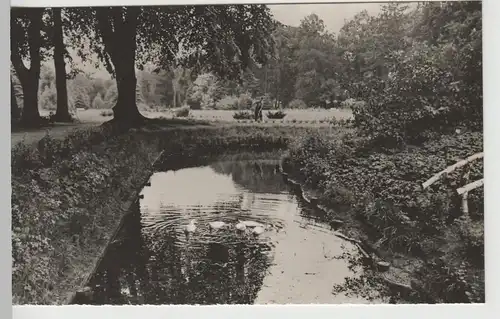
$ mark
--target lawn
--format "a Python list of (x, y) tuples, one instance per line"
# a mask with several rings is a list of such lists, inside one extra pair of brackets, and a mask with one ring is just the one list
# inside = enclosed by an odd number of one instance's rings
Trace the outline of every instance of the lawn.
[[(328, 121), (334, 118), (338, 120), (344, 119), (348, 119), (352, 117), (352, 113), (350, 110), (332, 109), (307, 109), (303, 110), (299, 109), (286, 109), (282, 111), (287, 114), (283, 120), (275, 120), (274, 123), (294, 123), (292, 122), (301, 123), (311, 123), (323, 121)], [(222, 121), (235, 122), (236, 120), (232, 118), (235, 111), (229, 110), (191, 110), (192, 118), (213, 121), (217, 120)], [(264, 121), (272, 123), (273, 120), (267, 119), (266, 115), (268, 111), (263, 111), (263, 115)]]
[[(75, 123), (64, 124), (58, 123), (45, 128), (15, 132), (11, 133), (11, 142), (12, 146), (22, 141), (27, 144), (32, 144), (37, 142), (45, 136), (48, 131), (52, 138), (62, 139), (68, 135), (73, 130), (95, 127), (107, 121), (112, 119), (112, 111), (108, 109), (78, 109), (75, 118)], [(263, 122), (258, 124), (260, 126), (329, 126), (339, 120), (343, 120), (352, 118), (352, 111), (345, 109), (286, 109), (282, 111), (287, 114), (284, 119), (279, 120), (267, 119), (266, 115), (268, 111), (263, 112), (264, 117)], [(191, 110), (188, 118), (222, 124), (253, 126), (257, 124), (252, 120), (237, 120), (233, 119), (233, 114), (237, 111), (229, 110)], [(171, 109), (162, 112), (142, 111), (142, 114), (149, 118), (165, 118), (169, 119), (174, 117), (174, 113)], [(47, 110), (40, 110), (41, 116), (48, 116), (51, 112)]]
[[(352, 118), (352, 111), (347, 109), (284, 109), (283, 112), (287, 114), (283, 120), (274, 120), (274, 123), (286, 123), (290, 124), (297, 123), (308, 123), (312, 124), (316, 123), (329, 121), (333, 119), (339, 120)], [(236, 111), (232, 110), (190, 110), (189, 117), (195, 119), (219, 122), (238, 122), (233, 117)], [(112, 114), (111, 110), (105, 109), (89, 109), (87, 110), (79, 109), (76, 114), (77, 121), (83, 123), (91, 123), (100, 124), (112, 118)], [(141, 113), (146, 116), (152, 118), (161, 118), (159, 117), (171, 118), (175, 116), (173, 110), (160, 111), (162, 112), (152, 111), (142, 111)], [(268, 111), (263, 111), (264, 122), (273, 122), (273, 120), (268, 119), (266, 115)], [(41, 110), (41, 115), (46, 116), (51, 112), (44, 110)]]

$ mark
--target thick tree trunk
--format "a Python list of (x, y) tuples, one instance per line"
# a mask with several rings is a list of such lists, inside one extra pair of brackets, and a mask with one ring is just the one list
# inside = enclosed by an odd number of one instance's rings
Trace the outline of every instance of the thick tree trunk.
[(123, 56), (118, 59), (114, 59), (113, 63), (115, 67), (117, 86), (118, 96), (116, 105), (113, 108), (115, 120), (123, 123), (136, 124), (144, 119), (138, 110), (136, 99), (136, 86), (137, 82), (135, 74), (134, 60), (124, 54)]
[(116, 105), (113, 108), (114, 115), (113, 122), (119, 123), (123, 126), (128, 127), (134, 126), (142, 124), (145, 119), (138, 110), (136, 99), (136, 87), (137, 81), (135, 71), (136, 32), (137, 20), (141, 9), (138, 7), (127, 7), (124, 19), (124, 8), (118, 7), (97, 9), (98, 26), (102, 34), (104, 44), (113, 64), (116, 77), (118, 96)]
[(18, 105), (15, 90), (14, 85), (11, 77), (11, 119), (12, 121), (16, 121), (19, 120), (20, 115), (20, 111)]
[(38, 108), (38, 90), (41, 62), (40, 52), (41, 42), (41, 31), (43, 8), (25, 8), (16, 10), (25, 10), (30, 19), (27, 31), (28, 48), (30, 60), (30, 69), (26, 68), (21, 58), (19, 44), (16, 40), (24, 35), (11, 34), (11, 60), (21, 83), (23, 89), (24, 99), (23, 111), (21, 117), (21, 123), (26, 126), (35, 126), (40, 124), (41, 120)]
[(24, 103), (21, 121), (24, 126), (34, 126), (38, 125), (41, 121), (41, 119), (38, 107), (38, 92), (39, 78), (37, 77), (31, 76), (20, 81), (23, 89), (23, 99)]
[(63, 34), (61, 16), (61, 8), (53, 8), (54, 30), (54, 53), (55, 75), (56, 79), (57, 101), (57, 108), (55, 116), (55, 121), (68, 122), (72, 121), (71, 115), (69, 114), (67, 89), (66, 82), (66, 74), (64, 56), (64, 49)]

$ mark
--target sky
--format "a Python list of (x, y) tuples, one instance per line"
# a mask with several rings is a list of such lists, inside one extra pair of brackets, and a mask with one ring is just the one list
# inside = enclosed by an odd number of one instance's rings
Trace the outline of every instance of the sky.
[(369, 14), (374, 15), (378, 14), (382, 3), (337, 3), (335, 4), (316, 4), (282, 5), (269, 5), (269, 7), (275, 18), (275, 19), (284, 24), (294, 26), (299, 26), (300, 22), (304, 17), (314, 13), (318, 15), (320, 19), (324, 20), (325, 25), (329, 31), (337, 33), (344, 24), (344, 20), (349, 20), (354, 17), (354, 15), (363, 10), (367, 10)]

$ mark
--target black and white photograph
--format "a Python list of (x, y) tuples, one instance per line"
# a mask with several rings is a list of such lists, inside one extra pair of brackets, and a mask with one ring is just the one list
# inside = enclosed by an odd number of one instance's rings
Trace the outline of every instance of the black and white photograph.
[(155, 305), (468, 304), (485, 303), (483, 96), (483, 30), (481, 1), (388, 2), (157, 5), (10, 7), (10, 66), (12, 305)]

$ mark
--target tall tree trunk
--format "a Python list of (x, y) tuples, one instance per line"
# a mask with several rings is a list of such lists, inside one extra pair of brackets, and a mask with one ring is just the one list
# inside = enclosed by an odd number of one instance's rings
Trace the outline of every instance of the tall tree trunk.
[(14, 84), (11, 77), (11, 119), (12, 121), (16, 121), (18, 120), (20, 116), (20, 112), (17, 101), (15, 89)]
[(41, 119), (38, 107), (38, 91), (39, 81), (38, 77), (34, 78), (31, 76), (21, 80), (21, 77), (20, 80), (23, 91), (23, 102), (24, 104), (21, 119), (22, 124), (26, 126), (35, 126), (40, 123)]
[(176, 104), (177, 100), (177, 93), (176, 86), (175, 84), (171, 87), (173, 87), (173, 108), (176, 108), (177, 102)]
[(54, 30), (54, 56), (55, 72), (57, 96), (57, 108), (55, 116), (56, 121), (64, 122), (68, 122), (72, 120), (71, 115), (69, 114), (67, 89), (66, 82), (66, 74), (64, 56), (65, 49), (63, 39), (63, 34), (61, 16), (61, 8), (57, 8), (53, 8)]
[(22, 124), (28, 126), (34, 126), (39, 124), (41, 119), (38, 107), (38, 90), (41, 62), (40, 52), (41, 42), (41, 32), (43, 8), (18, 8), (15, 10), (24, 10), (30, 21), (27, 30), (27, 38), (30, 61), (30, 69), (26, 68), (20, 54), (19, 42), (16, 40), (25, 36), (15, 33), (11, 34), (11, 60), (18, 76), (23, 90), (24, 99), (23, 111), (21, 117)]
[(120, 122), (126, 122), (133, 123), (142, 120), (142, 116), (138, 110), (136, 99), (136, 88), (137, 82), (135, 74), (135, 48), (133, 52), (134, 57), (129, 54), (125, 54), (121, 57), (113, 59), (113, 63), (115, 68), (118, 96), (116, 105), (113, 107), (114, 115), (114, 119)]
[[(114, 116), (114, 121), (126, 126), (131, 126), (142, 123), (145, 118), (140, 113), (137, 106), (136, 97), (136, 89), (137, 81), (135, 71), (136, 37), (136, 30), (137, 22), (140, 11), (140, 7), (130, 7), (126, 8), (125, 20), (123, 17), (123, 8), (119, 7), (111, 8), (98, 8), (97, 12), (98, 26), (102, 34), (103, 41), (107, 52), (110, 56), (114, 69), (116, 78), (118, 95), (117, 102), (113, 108)], [(110, 25), (113, 21), (113, 26)]]

